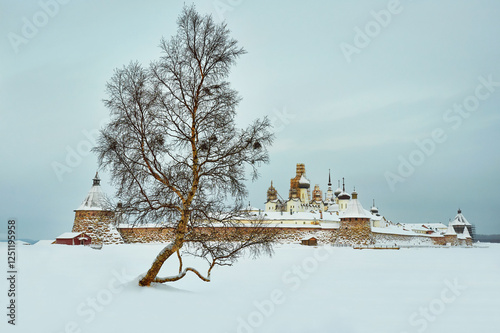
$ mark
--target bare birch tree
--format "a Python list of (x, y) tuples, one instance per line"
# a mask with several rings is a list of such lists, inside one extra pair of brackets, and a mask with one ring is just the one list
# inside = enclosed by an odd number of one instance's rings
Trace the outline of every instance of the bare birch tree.
[[(235, 111), (240, 99), (226, 80), (237, 59), (246, 52), (231, 36), (225, 23), (215, 24), (211, 16), (202, 16), (192, 7), (185, 7), (179, 17), (177, 34), (168, 40), (162, 39), (160, 45), (162, 52), (160, 59), (153, 62), (146, 68), (135, 62), (116, 70), (107, 85), (107, 98), (104, 103), (110, 112), (111, 121), (102, 130), (95, 151), (98, 155), (100, 164), (111, 172), (112, 180), (117, 189), (117, 196), (123, 203), (122, 213), (134, 216), (135, 223), (159, 223), (174, 230), (174, 239), (157, 255), (150, 268), (140, 281), (141, 286), (178, 280), (191, 271), (205, 281), (209, 281), (212, 268), (218, 265), (232, 265), (245, 249), (256, 255), (272, 252), (273, 232), (257, 223), (251, 228), (243, 228), (235, 220), (247, 191), (245, 186), (246, 174), (250, 173), (253, 180), (258, 177), (257, 166), (268, 161), (268, 148), (273, 139), (268, 118), (258, 119), (243, 130), (235, 126)], [(182, 255), (187, 252), (206, 259), (208, 263), (207, 275), (192, 267), (183, 268)], [(179, 273), (168, 277), (157, 277), (164, 262), (175, 253), (179, 261)]]

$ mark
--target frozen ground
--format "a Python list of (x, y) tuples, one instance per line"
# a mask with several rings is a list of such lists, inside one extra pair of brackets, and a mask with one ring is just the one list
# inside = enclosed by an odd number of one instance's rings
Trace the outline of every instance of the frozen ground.
[[(173, 284), (144, 288), (137, 287), (137, 277), (144, 272), (162, 246), (137, 244), (106, 246), (101, 251), (79, 246), (45, 245), (18, 246), (19, 277), (18, 286), (18, 314), (16, 327), (8, 326), (6, 314), (2, 315), (1, 332), (257, 332), (374, 332), (378, 333), (427, 332), (496, 332), (500, 326), (500, 244), (490, 244), (489, 248), (430, 248), (391, 250), (356, 250), (349, 248), (306, 247), (298, 245), (283, 245), (276, 247), (273, 258), (263, 257), (256, 260), (243, 259), (234, 266), (214, 269), (211, 283), (206, 283), (191, 275)], [(7, 281), (3, 277), (0, 287), (3, 303), (7, 304)], [(177, 262), (162, 275), (176, 273)], [(1, 242), (0, 251), (6, 253), (6, 244)]]

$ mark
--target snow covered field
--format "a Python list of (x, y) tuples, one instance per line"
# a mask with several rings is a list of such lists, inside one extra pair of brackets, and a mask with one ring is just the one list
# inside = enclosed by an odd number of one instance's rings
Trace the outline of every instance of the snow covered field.
[[(39, 244), (31, 246), (18, 246), (18, 263), (19, 269), (17, 326), (8, 325), (6, 314), (2, 315), (1, 332), (245, 332), (387, 332), (496, 332), (500, 326), (500, 244), (490, 244), (488, 248), (419, 248), (395, 250), (355, 250), (350, 248), (308, 247), (297, 245), (283, 245), (275, 247), (275, 255), (254, 260), (245, 258), (232, 267), (221, 267), (214, 269), (211, 283), (205, 283), (192, 274), (173, 284), (142, 288), (137, 286), (137, 277), (145, 272), (162, 245), (150, 245), (138, 244), (106, 246), (101, 250), (93, 250), (87, 247)], [(177, 261), (173, 260), (163, 271), (165, 276), (177, 273)], [(4, 277), (0, 285), (3, 303), (7, 304), (7, 282)], [(6, 243), (0, 243), (0, 251), (6, 253)]]

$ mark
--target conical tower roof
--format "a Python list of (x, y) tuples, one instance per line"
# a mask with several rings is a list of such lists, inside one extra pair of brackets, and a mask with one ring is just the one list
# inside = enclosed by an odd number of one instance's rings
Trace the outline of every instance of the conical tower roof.
[(452, 235), (457, 235), (453, 227), (451, 222), (450, 222), (447, 230), (445, 234), (445, 235), (449, 235), (454, 236)]
[(457, 214), (452, 222), (453, 225), (471, 225), (467, 220), (462, 213), (463, 212), (459, 209), (457, 213)]
[(465, 227), (463, 233), (464, 238), (472, 238), (469, 232), (467, 227)]
[(80, 206), (75, 210), (77, 211), (100, 210), (107, 210), (108, 206), (108, 201), (105, 195), (102, 191), (100, 185), (100, 179), (97, 172), (93, 180), (93, 184), (90, 190)]
[(343, 218), (371, 218), (370, 216), (366, 214), (366, 212), (359, 201), (358, 200), (356, 195), (356, 198), (351, 199), (346, 210), (342, 216), (340, 217)]

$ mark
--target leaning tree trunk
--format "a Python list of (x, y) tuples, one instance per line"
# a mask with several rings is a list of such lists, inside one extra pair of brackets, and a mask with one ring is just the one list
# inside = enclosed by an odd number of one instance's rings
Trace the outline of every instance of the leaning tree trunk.
[[(149, 286), (156, 278), (161, 268), (166, 260), (173, 254), (179, 251), (182, 247), (184, 243), (184, 239), (186, 232), (187, 228), (187, 224), (190, 215), (188, 210), (184, 210), (180, 221), (175, 231), (175, 240), (160, 251), (150, 268), (146, 274), (139, 282), (139, 286)], [(192, 198), (190, 198), (188, 203), (191, 203)]]
[(139, 282), (139, 286), (149, 286), (154, 280), (158, 274), (161, 268), (164, 263), (170, 256), (178, 251), (182, 246), (184, 242), (183, 237), (177, 237), (176, 240), (168, 245), (158, 254), (150, 268), (146, 274)]

